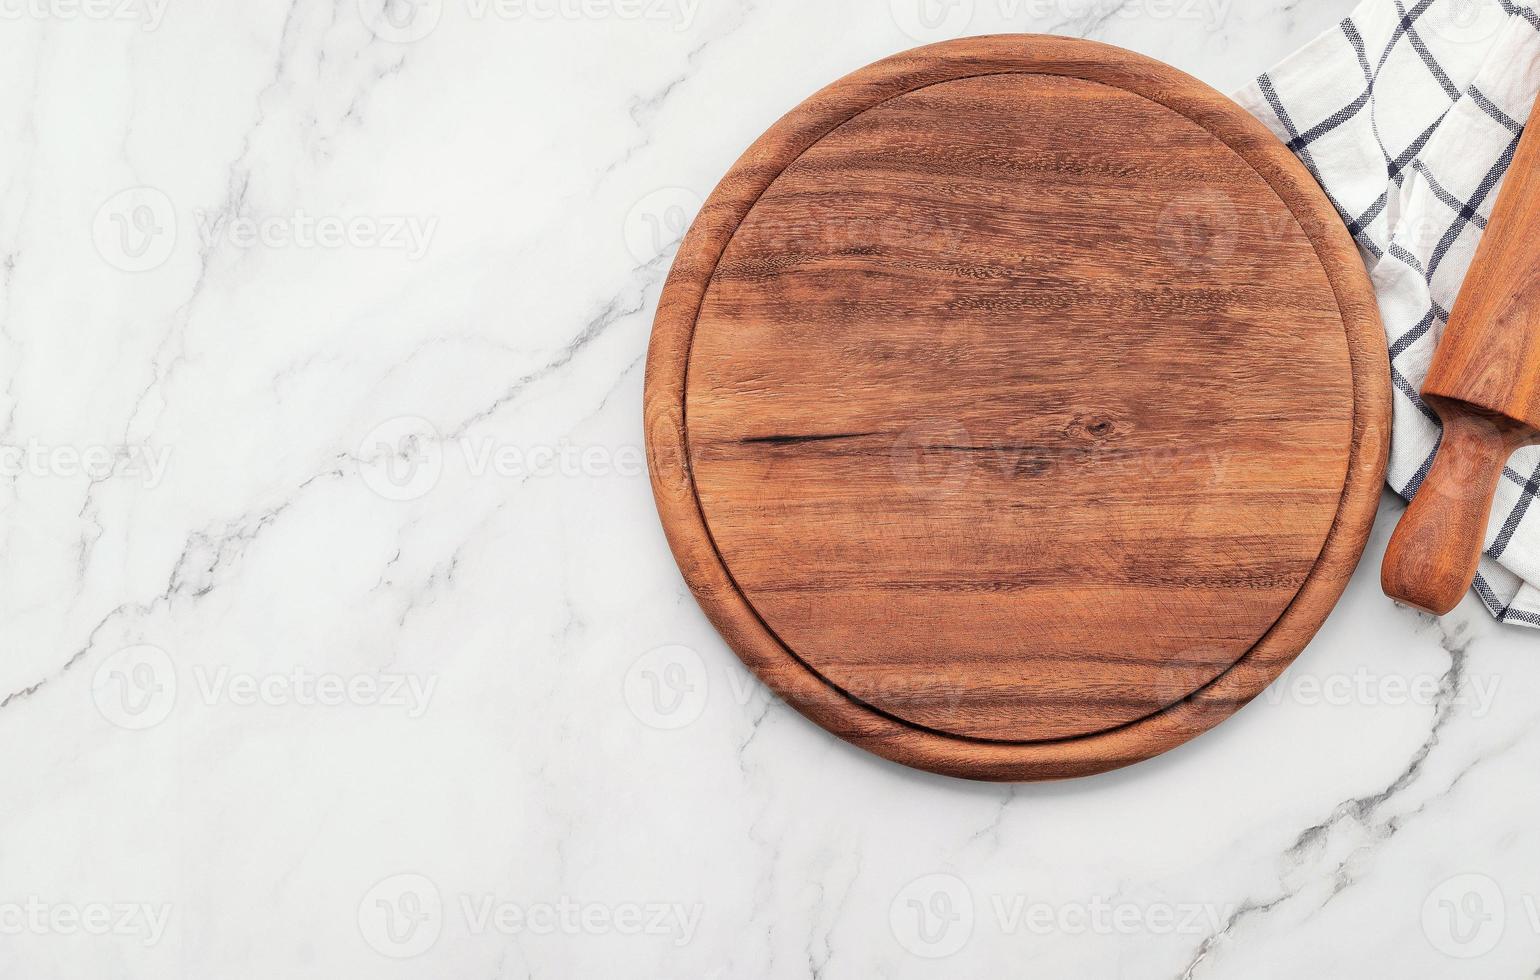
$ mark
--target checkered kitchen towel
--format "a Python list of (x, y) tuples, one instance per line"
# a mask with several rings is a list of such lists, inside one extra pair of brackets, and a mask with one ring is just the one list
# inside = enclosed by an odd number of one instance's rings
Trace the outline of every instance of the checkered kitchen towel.
[[(1387, 481), (1406, 500), (1414, 496), (1431, 465), (1440, 433), (1437, 416), (1417, 395), (1540, 86), (1540, 0), (1364, 0), (1352, 15), (1235, 96), (1238, 101), (1277, 133), (1316, 176), (1355, 237), (1370, 272), (1389, 339), (1394, 406), (1394, 428)], [(1498, 620), (1540, 627), (1540, 451), (1538, 446), (1514, 454), (1497, 493), (1475, 590)]]

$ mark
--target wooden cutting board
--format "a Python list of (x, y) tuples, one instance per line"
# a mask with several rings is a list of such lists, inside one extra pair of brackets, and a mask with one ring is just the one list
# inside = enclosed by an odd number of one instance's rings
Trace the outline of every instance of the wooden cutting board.
[(1319, 629), (1358, 561), (1378, 502), (1388, 441), (1389, 389), (1384, 336), (1364, 268), (1331, 204), (1285, 147), (1229, 99), (1169, 66), (1097, 42), (1006, 35), (935, 44), (876, 63), (819, 92), (769, 130), (725, 176), (683, 241), (659, 305), (648, 361), (645, 402), (652, 481), (665, 529), (685, 578), (725, 641), (780, 696), (829, 731), (889, 759), (950, 775), (1001, 780), (1056, 778), (1107, 770), (1158, 754), (1217, 724), (1271, 682)]

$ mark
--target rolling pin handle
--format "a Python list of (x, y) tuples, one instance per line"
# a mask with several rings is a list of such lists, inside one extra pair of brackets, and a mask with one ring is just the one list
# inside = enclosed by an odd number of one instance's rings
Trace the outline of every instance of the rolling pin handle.
[(1523, 440), (1515, 441), (1512, 424), (1505, 425), (1460, 403), (1441, 403), (1436, 406), (1445, 426), (1433, 465), (1392, 536), (1382, 566), (1382, 588), (1388, 596), (1401, 603), (1441, 616), (1453, 610), (1470, 588), (1476, 574), (1495, 492), (1507, 459)]

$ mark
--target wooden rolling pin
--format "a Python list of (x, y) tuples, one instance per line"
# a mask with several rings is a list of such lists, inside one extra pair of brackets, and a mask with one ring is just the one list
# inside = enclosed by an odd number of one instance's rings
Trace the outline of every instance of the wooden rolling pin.
[[(1391, 539), (1382, 566), (1382, 588), (1392, 599), (1441, 616), (1453, 609), (1470, 588), (1476, 572), (1495, 492), (1508, 458), (1517, 449), (1540, 441), (1540, 125), (1527, 126), (1422, 388), (1422, 396), (1443, 421), (1443, 433), (1435, 461)], [(1539, 102), (1533, 118), (1540, 121)]]

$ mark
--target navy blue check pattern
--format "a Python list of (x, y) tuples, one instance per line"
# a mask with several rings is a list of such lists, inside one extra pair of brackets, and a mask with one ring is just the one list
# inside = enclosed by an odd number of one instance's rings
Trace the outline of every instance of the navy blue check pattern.
[[(1237, 99), (1276, 133), (1315, 176), (1360, 248), (1378, 296), (1389, 345), (1395, 416), (1388, 482), (1407, 501), (1416, 494), (1433, 461), (1440, 435), (1438, 418), (1418, 392), (1540, 88), (1540, 19), (1531, 0), (1364, 0), (1352, 15), (1237, 95)], [(1499, 621), (1540, 627), (1540, 451), (1526, 448), (1510, 459), (1492, 515), (1475, 593)]]

